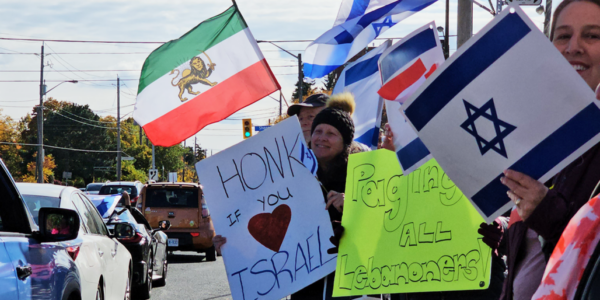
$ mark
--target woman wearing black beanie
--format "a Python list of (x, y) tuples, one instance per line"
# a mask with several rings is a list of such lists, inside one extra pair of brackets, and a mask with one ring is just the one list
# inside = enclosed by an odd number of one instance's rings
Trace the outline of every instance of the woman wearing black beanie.
[[(316, 115), (313, 121), (311, 132), (311, 147), (318, 161), (317, 176), (327, 191), (326, 206), (332, 221), (341, 221), (346, 181), (348, 158), (351, 153), (362, 152), (359, 148), (352, 145), (355, 130), (353, 121), (351, 116), (355, 107), (354, 97), (349, 93), (341, 93), (330, 97), (324, 109)], [(293, 294), (291, 300), (302, 299), (323, 299), (326, 280), (322, 279)], [(326, 292), (325, 298), (331, 298), (332, 287), (334, 278), (334, 273), (327, 276), (327, 283), (329, 287)]]

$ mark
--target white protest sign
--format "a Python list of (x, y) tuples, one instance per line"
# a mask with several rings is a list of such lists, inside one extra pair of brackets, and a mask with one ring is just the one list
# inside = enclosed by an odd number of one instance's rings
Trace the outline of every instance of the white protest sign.
[(485, 220), (489, 222), (513, 206), (506, 193), (509, 189), (500, 182), (504, 170), (510, 169), (524, 173), (541, 182), (545, 182), (600, 141), (600, 108), (591, 89), (557, 49), (549, 41), (518, 6), (511, 5), (487, 25), (464, 45), (430, 77), (404, 105), (405, 114), (423, 142), (450, 178), (470, 200)]
[(263, 298), (268, 299), (281, 299), (326, 276), (335, 270), (337, 256), (327, 254), (326, 250), (332, 246), (328, 238), (333, 235), (332, 228), (320, 185), (310, 171), (301, 164), (298, 150), (303, 136), (296, 116), (285, 120), (255, 136), (197, 163), (196, 170), (212, 215), (212, 220), (217, 233), (227, 238), (227, 243), (221, 248), (232, 296), (236, 300)]

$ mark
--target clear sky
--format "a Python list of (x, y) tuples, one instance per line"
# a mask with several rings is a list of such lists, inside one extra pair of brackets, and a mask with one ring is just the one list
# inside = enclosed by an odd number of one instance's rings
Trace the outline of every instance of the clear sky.
[[(227, 0), (138, 0), (116, 1), (94, 0), (35, 0), (0, 0), (0, 38), (20, 38), (58, 40), (165, 42), (179, 37), (202, 21), (227, 9), (232, 3)], [(131, 116), (136, 95), (140, 70), (147, 55), (161, 44), (118, 44), (45, 42), (45, 61), (48, 65), (44, 74), (49, 89), (66, 80), (80, 80), (77, 84), (65, 83), (48, 93), (49, 97), (81, 104), (86, 104), (100, 116), (116, 115), (117, 99), (116, 77), (121, 77), (121, 116)], [(342, 0), (237, 0), (238, 5), (256, 39), (274, 41), (299, 40), (312, 40), (331, 28)], [(19, 119), (32, 110), (39, 102), (40, 58), (39, 53), (42, 42), (0, 40), (0, 113)], [(279, 115), (279, 92), (268, 97), (236, 113), (226, 120), (209, 126), (196, 135), (202, 147), (217, 152), (243, 140), (241, 118), (252, 117), (254, 125), (266, 125), (269, 119)], [(298, 75), (297, 62), (293, 57), (268, 44), (259, 44), (281, 86), (284, 97), (289, 101)], [(383, 34), (385, 38), (401, 37), (433, 19), (438, 26), (444, 26), (445, 1), (439, 1), (398, 24)], [(450, 0), (450, 42), (451, 54), (456, 48), (456, 12), (457, 0)], [(474, 31), (481, 29), (494, 16), (474, 5)], [(293, 53), (302, 53), (308, 43), (277, 42), (277, 44)], [(535, 6), (523, 6), (525, 10), (539, 28), (543, 26), (543, 15), (535, 14)], [(35, 82), (3, 82), (3, 81), (26, 80)], [(485, 5), (489, 5), (485, 0), (478, 0)], [(192, 145), (193, 137), (187, 141)]]

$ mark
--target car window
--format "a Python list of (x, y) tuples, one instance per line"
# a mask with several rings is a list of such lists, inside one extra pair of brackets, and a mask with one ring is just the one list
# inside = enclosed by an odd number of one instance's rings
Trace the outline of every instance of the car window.
[(93, 220), (91, 214), (89, 210), (85, 205), (80, 197), (75, 193), (71, 194), (71, 199), (82, 219), (82, 223), (86, 226), (89, 233), (94, 234), (100, 234), (100, 232)]
[(88, 184), (87, 189), (86, 187), (86, 191), (99, 191), (103, 185), (104, 184)]
[(99, 192), (100, 195), (107, 195), (120, 194), (124, 191), (128, 192), (132, 197), (136, 197), (138, 193), (136, 188), (133, 186), (120, 186), (114, 185), (108, 186), (104, 185), (106, 186), (102, 186)]
[(36, 195), (27, 195), (23, 194), (22, 196), (26, 203), (28, 209), (34, 219), (35, 223), (39, 225), (38, 220), (39, 210), (44, 207), (58, 208), (60, 205), (60, 199), (55, 197), (42, 196)]
[(198, 189), (194, 188), (194, 189), (188, 188), (190, 189), (172, 188), (173, 189), (165, 188), (159, 189), (148, 189), (146, 192), (146, 207), (169, 207), (192, 208), (198, 208)]
[(89, 209), (90, 213), (92, 219), (99, 231), (99, 234), (104, 235), (108, 235), (109, 233), (108, 232), (101, 216), (95, 207), (91, 202), (90, 200), (85, 197), (85, 196), (80, 194), (79, 196), (80, 196), (87, 207)]

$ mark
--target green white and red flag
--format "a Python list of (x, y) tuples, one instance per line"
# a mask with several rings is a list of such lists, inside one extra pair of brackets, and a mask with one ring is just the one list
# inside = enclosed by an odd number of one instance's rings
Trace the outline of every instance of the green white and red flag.
[(178, 39), (167, 42), (152, 52), (147, 58), (142, 68), (133, 118), (143, 127), (153, 145), (168, 147), (177, 144), (195, 134), (207, 125), (223, 120), (232, 114), (280, 89), (279, 85), (237, 7), (234, 5), (224, 12), (201, 23)]

